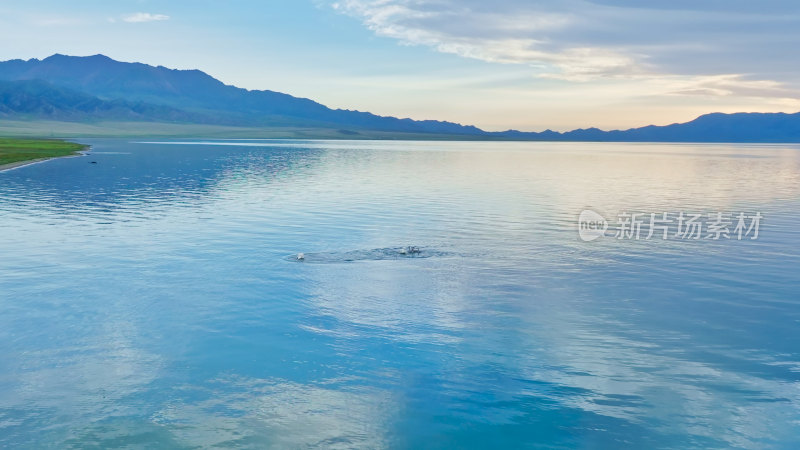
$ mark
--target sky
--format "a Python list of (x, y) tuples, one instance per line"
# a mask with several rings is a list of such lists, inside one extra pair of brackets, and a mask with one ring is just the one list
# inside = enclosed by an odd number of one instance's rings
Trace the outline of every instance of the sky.
[(84, 56), (101, 53), (115, 59), (183, 69), (200, 69), (226, 83), (249, 89), (267, 89), (312, 99), (334, 108), (355, 109), (383, 115), (452, 121), (492, 130), (558, 131), (592, 127), (616, 129), (684, 122), (709, 112), (800, 112), (800, 2), (793, 0), (673, 0), (669, 1), (617, 0), (264, 0), (120, 0), (114, 1), (0, 0), (0, 60), (43, 58), (55, 53)]

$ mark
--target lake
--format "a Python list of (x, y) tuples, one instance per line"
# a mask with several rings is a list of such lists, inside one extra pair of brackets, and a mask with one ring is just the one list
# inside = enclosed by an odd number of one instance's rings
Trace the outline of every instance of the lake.
[[(89, 156), (57, 159), (0, 173), (0, 447), (295, 448), (790, 448), (800, 440), (800, 146), (764, 145), (341, 141), (108, 139), (80, 141), (93, 145)], [(607, 230), (590, 240), (579, 232), (578, 218), (589, 210)], [(705, 228), (694, 236), (677, 229), (682, 212)], [(646, 233), (652, 217), (672, 220), (667, 235)], [(709, 232), (718, 213), (732, 222), (721, 237)], [(642, 234), (626, 233), (626, 219), (637, 212)]]

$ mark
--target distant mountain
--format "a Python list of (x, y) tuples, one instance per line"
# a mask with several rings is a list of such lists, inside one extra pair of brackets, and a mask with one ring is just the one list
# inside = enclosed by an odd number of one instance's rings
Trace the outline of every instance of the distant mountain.
[(345, 110), (334, 110), (311, 100), (271, 91), (248, 90), (227, 85), (199, 70), (177, 70), (137, 63), (118, 62), (103, 55), (78, 57), (56, 54), (45, 59), (13, 60), (0, 63), (0, 80), (42, 80), (52, 84), (87, 93), (104, 100), (120, 99), (169, 106), (190, 112), (205, 114), (214, 113), (222, 123), (236, 123), (246, 126), (265, 126), (273, 124), (300, 123), (317, 126), (343, 126), (390, 131), (468, 134), (484, 134), (479, 128), (438, 121), (418, 121), (378, 116), (370, 113)]
[(800, 142), (800, 114), (769, 113), (707, 114), (687, 123), (611, 131), (588, 128), (561, 133), (548, 130), (541, 132), (527, 132), (512, 130), (501, 132), (487, 132), (473, 126), (430, 120), (420, 121), (379, 116), (366, 112), (332, 109), (311, 100), (267, 90), (248, 90), (227, 85), (200, 70), (177, 70), (137, 63), (118, 62), (103, 55), (78, 57), (57, 54), (44, 59), (0, 61), (0, 118), (84, 121), (119, 120), (226, 125), (247, 127), (299, 126), (338, 129), (344, 134), (354, 135), (356, 130), (372, 130), (403, 133), (432, 133), (478, 139), (582, 141), (741, 142)]
[(502, 136), (528, 140), (583, 141), (629, 142), (762, 142), (766, 143), (791, 142), (800, 142), (800, 113), (789, 114), (781, 113), (737, 113), (733, 114), (713, 113), (701, 116), (691, 122), (661, 126), (649, 126), (625, 130), (605, 131), (594, 128), (575, 130), (563, 133), (548, 131), (537, 133), (530, 133), (515, 131), (501, 132)]
[(203, 117), (166, 106), (120, 100), (106, 101), (82, 92), (55, 86), (42, 80), (24, 80), (20, 81), (0, 81), (0, 117), (24, 117), (57, 120), (69, 120), (93, 118), (107, 120), (156, 120), (170, 122), (201, 122)]

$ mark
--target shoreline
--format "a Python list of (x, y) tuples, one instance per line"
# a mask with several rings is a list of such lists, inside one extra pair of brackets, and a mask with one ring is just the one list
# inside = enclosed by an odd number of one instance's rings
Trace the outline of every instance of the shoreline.
[(3, 172), (24, 167), (27, 166), (46, 162), (52, 160), (58, 159), (78, 157), (87, 156), (88, 149), (79, 152), (79, 153), (72, 155), (59, 156), (43, 158), (39, 158), (31, 160), (19, 161), (11, 163), (0, 165), (0, 172)]
[(40, 158), (38, 159), (21, 161), (0, 165), (0, 172), (2, 172), (18, 168), (43, 162), (56, 158)]
[(50, 160), (64, 158), (86, 156), (90, 150), (92, 146), (61, 140), (45, 139), (45, 140), (10, 138), (0, 138), (0, 156), (7, 160), (11, 159), (13, 161), (0, 164), (0, 172), (3, 172), (31, 165), (45, 162)]

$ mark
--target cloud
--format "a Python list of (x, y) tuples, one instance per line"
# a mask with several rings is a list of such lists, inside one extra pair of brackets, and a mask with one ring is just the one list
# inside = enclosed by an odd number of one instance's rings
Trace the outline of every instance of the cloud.
[(139, 12), (122, 17), (122, 21), (130, 23), (139, 23), (170, 20), (169, 16), (161, 14), (154, 14), (148, 13)]
[[(782, 83), (769, 80), (749, 80), (739, 75), (715, 75), (711, 76), (674, 77), (673, 90), (666, 93), (677, 95), (733, 96), (757, 98), (761, 97), (786, 98), (800, 98), (800, 91), (788, 88)], [(665, 85), (669, 83), (665, 81)]]
[(740, 0), (679, 0), (657, 5), (631, 0), (498, 0), (490, 4), (482, 0), (341, 0), (332, 4), (334, 9), (357, 18), (377, 35), (396, 39), (405, 44), (428, 46), (438, 51), (494, 63), (530, 65), (537, 76), (577, 81), (610, 78), (638, 78), (669, 75), (700, 76), (724, 75), (752, 80), (773, 80), (798, 83), (800, 60), (791, 56), (800, 43), (800, 3), (789, 0), (765, 0), (757, 4)]
[(406, 44), (430, 46), (441, 52), (497, 63), (521, 63), (557, 69), (567, 77), (579, 79), (597, 75), (633, 72), (638, 70), (630, 56), (610, 48), (575, 45), (555, 49), (548, 35), (576, 25), (577, 18), (565, 11), (554, 8), (549, 10), (525, 3), (501, 2), (496, 9), (483, 7), (481, 2), (470, 0), (456, 2), (449, 0), (434, 1), (388, 0), (345, 0), (332, 4), (335, 9), (360, 18), (367, 27), (378, 35), (397, 39)]
[(227, 376), (207, 381), (200, 386), (180, 386), (181, 390), (197, 393), (195, 402), (173, 401), (165, 402), (160, 410), (153, 414), (153, 422), (160, 426), (159, 432), (189, 447), (228, 447), (247, 442), (250, 446), (261, 448), (388, 448), (390, 432), (385, 426), (392, 411), (398, 408), (397, 400), (390, 393), (366, 386), (357, 386), (351, 390), (342, 388), (342, 380), (329, 379), (317, 384), (301, 384), (286, 380)]

